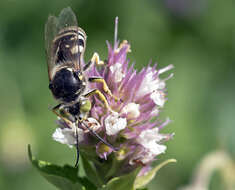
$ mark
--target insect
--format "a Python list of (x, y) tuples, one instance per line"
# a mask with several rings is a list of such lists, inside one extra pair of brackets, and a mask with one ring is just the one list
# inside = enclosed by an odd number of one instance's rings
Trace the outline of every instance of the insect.
[(49, 16), (48, 20), (45, 27), (45, 37), (49, 82), (49, 87), (55, 99), (59, 101), (58, 105), (52, 108), (52, 111), (70, 127), (76, 122), (75, 132), (77, 143), (76, 142), (77, 157), (75, 167), (77, 167), (79, 159), (79, 152), (77, 132), (77, 127), (82, 127), (88, 130), (101, 141), (113, 149), (116, 150), (113, 146), (103, 139), (84, 122), (86, 120), (91, 108), (91, 103), (88, 98), (93, 95), (97, 95), (99, 99), (103, 102), (106, 108), (111, 111), (107, 100), (103, 93), (97, 89), (87, 90), (87, 84), (90, 82), (95, 82), (102, 83), (104, 92), (116, 100), (118, 100), (110, 91), (104, 79), (100, 77), (93, 77), (89, 78), (83, 73), (93, 64), (99, 65), (104, 63), (100, 61), (97, 53), (96, 52), (86, 65), (83, 58), (86, 46), (86, 39), (87, 37), (85, 31), (78, 26), (76, 17), (71, 8), (64, 8), (58, 17), (53, 16)]

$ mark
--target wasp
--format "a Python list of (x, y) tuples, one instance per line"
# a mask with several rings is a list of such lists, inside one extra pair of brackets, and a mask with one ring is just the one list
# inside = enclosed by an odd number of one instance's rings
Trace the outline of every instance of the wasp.
[(75, 123), (76, 123), (75, 133), (77, 141), (76, 145), (77, 155), (75, 167), (77, 167), (79, 159), (79, 152), (77, 132), (77, 127), (88, 129), (92, 134), (105, 144), (115, 150), (115, 148), (101, 137), (87, 125), (84, 122), (87, 118), (92, 106), (89, 97), (96, 94), (103, 103), (107, 110), (112, 111), (105, 96), (99, 89), (93, 89), (88, 91), (87, 87), (89, 83), (97, 82), (102, 84), (104, 92), (116, 100), (118, 100), (111, 92), (103, 78), (99, 77), (90, 77), (85, 76), (84, 71), (88, 70), (92, 64), (101, 65), (105, 63), (99, 60), (99, 56), (96, 52), (94, 54), (89, 62), (85, 64), (84, 58), (84, 54), (86, 46), (86, 41), (87, 37), (85, 31), (78, 26), (76, 17), (71, 8), (66, 8), (61, 11), (58, 17), (53, 16), (49, 16), (48, 20), (45, 26), (45, 44), (46, 48), (49, 83), (49, 89), (51, 90), (53, 97), (60, 103), (51, 109), (52, 111), (70, 127)]

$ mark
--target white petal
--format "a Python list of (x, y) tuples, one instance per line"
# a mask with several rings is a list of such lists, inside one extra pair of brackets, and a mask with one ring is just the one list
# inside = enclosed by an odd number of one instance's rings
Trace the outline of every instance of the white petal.
[(166, 138), (166, 136), (164, 135), (159, 133), (159, 129), (157, 128), (152, 128), (154, 129), (149, 129), (141, 132), (141, 133), (137, 139), (137, 142), (143, 146), (147, 151), (156, 156), (157, 155), (165, 152), (167, 146), (163, 145), (157, 143)]
[(84, 140), (84, 131), (81, 129), (77, 128), (78, 142), (80, 142)]
[(170, 75), (168, 78), (161, 80), (163, 79), (160, 79), (158, 75), (159, 75), (173, 68), (173, 65), (170, 65), (166, 67), (159, 70), (157, 74), (157, 71), (152, 71), (152, 68), (149, 68), (146, 75), (142, 81), (140, 85), (140, 87), (137, 93), (136, 92), (136, 96), (140, 97), (158, 90), (160, 90), (164, 89), (166, 85), (165, 81), (172, 77), (174, 75)]
[(159, 113), (159, 109), (155, 107), (151, 113), (153, 115), (157, 115)]
[[(72, 147), (72, 145), (76, 144), (76, 139), (74, 130), (67, 128), (56, 128), (56, 129), (52, 136), (54, 140), (59, 142), (63, 144), (67, 144), (70, 147)], [(78, 135), (78, 142), (82, 141), (84, 139), (83, 134), (84, 136), (83, 130), (79, 129), (77, 129)]]
[(158, 78), (155, 80), (154, 86), (154, 90), (164, 89), (166, 86), (165, 80), (162, 80)]
[(140, 85), (139, 91), (137, 92), (137, 96), (143, 96), (147, 94), (151, 93), (156, 90), (165, 88), (165, 83), (164, 81), (159, 79), (159, 78), (155, 76), (157, 74), (157, 70), (156, 72), (154, 72), (150, 69), (149, 71), (144, 78)]
[(158, 142), (162, 140), (166, 137), (164, 134), (160, 134), (159, 131), (159, 129), (158, 128), (154, 128), (152, 129), (148, 129), (141, 132), (137, 140), (140, 142), (146, 143), (144, 142), (154, 141)]
[(150, 97), (154, 102), (155, 104), (161, 107), (163, 107), (165, 102), (165, 94), (162, 92), (158, 91), (154, 91), (150, 96)]
[(88, 125), (93, 131), (97, 131), (101, 126), (99, 122), (94, 118), (93, 117), (89, 117), (88, 119), (87, 117), (87, 121), (84, 121), (86, 125)]
[(145, 164), (151, 161), (153, 161), (156, 156), (157, 155), (152, 154), (150, 151), (146, 150), (144, 151), (142, 151), (137, 154), (131, 159), (130, 158), (129, 164), (132, 165), (136, 164), (135, 160), (138, 160)]
[(125, 106), (123, 107), (125, 108), (123, 108), (121, 113), (129, 114), (131, 116), (129, 117), (137, 118), (140, 114), (139, 108), (139, 104), (136, 104), (132, 102), (133, 103), (130, 103)]
[(159, 73), (160, 74), (161, 74), (170, 70), (174, 68), (175, 67), (171, 64), (172, 65), (169, 65), (163, 68), (158, 71)]
[(151, 161), (153, 161), (153, 159), (154, 159), (156, 155), (155, 155), (150, 152), (146, 152), (142, 158), (141, 159), (142, 163), (146, 164), (147, 163)]
[(146, 149), (150, 150), (151, 153), (155, 155), (159, 155), (160, 154), (165, 153), (165, 151), (167, 147), (164, 145), (157, 144), (155, 141), (152, 141), (147, 144), (145, 144), (146, 147), (144, 148), (148, 148)]
[(144, 96), (146, 94), (150, 93), (154, 90), (153, 81), (154, 81), (153, 76), (154, 73), (152, 71), (148, 73), (147, 73), (140, 85), (139, 91), (137, 93), (138, 96)]
[(117, 133), (125, 128), (126, 128), (127, 122), (126, 118), (122, 118), (118, 116), (118, 113), (114, 112), (105, 119), (105, 123), (106, 133), (109, 135), (116, 135)]
[(118, 62), (117, 63), (109, 67), (111, 72), (115, 75), (113, 76), (115, 81), (116, 82), (120, 82), (125, 76), (122, 71), (122, 64)]

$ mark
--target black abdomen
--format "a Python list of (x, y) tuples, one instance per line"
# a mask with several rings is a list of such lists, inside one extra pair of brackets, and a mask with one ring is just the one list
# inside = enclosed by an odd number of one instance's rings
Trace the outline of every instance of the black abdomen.
[(85, 87), (82, 80), (79, 79), (78, 75), (74, 72), (66, 68), (63, 68), (56, 73), (52, 81), (50, 82), (49, 87), (51, 90), (55, 98), (68, 103), (72, 101), (75, 101), (78, 97), (83, 91)]

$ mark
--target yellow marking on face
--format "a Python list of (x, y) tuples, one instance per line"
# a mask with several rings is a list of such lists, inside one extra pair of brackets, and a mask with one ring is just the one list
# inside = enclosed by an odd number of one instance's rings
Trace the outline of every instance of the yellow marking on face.
[(82, 52), (84, 48), (82, 45), (79, 45), (79, 51)]
[(78, 45), (75, 45), (75, 46), (70, 49), (72, 50), (70, 50), (72, 54), (74, 54), (78, 53)]

